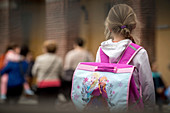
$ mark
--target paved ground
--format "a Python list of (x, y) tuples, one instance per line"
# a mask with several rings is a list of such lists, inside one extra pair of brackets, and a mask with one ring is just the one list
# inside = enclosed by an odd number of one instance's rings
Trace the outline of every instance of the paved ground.
[[(57, 103), (57, 102), (53, 105), (39, 105), (39, 104), (36, 97), (32, 98), (28, 98), (28, 97), (26, 98), (23, 96), (18, 103), (12, 103), (12, 102), (8, 104), (0, 103), (0, 113), (73, 113), (71, 112), (75, 113), (76, 111), (74, 106), (71, 101), (64, 103)], [(162, 111), (159, 111), (159, 113), (170, 113), (170, 105), (164, 105)], [(101, 112), (95, 112), (97, 113), (102, 113), (102, 110)], [(157, 110), (158, 108), (158, 107), (156, 108)], [(157, 113), (158, 113), (158, 109), (157, 111)], [(94, 112), (96, 111), (92, 112), (94, 113)], [(105, 111), (104, 113), (106, 113)]]
[(56, 103), (52, 105), (48, 104), (46, 104), (40, 105), (38, 102), (37, 97), (28, 97), (22, 96), (19, 101), (20, 102), (16, 103), (12, 101), (8, 103), (1, 103), (0, 101), (0, 113), (63, 113), (63, 112), (67, 113), (74, 112), (76, 111), (74, 106), (73, 105), (71, 101), (69, 101), (62, 103), (58, 101), (56, 101)]

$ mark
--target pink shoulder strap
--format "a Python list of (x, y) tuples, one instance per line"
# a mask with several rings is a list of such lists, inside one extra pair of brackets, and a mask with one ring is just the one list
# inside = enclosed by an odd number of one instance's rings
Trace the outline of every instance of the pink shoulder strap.
[[(118, 62), (120, 64), (129, 64), (130, 62), (133, 58), (142, 48), (142, 47), (136, 44), (132, 43), (130, 43), (127, 47), (122, 55), (122, 56)], [(142, 89), (141, 84), (139, 84), (140, 86), (140, 95), (142, 98)]]
[(109, 57), (103, 52), (101, 48), (100, 49), (100, 62), (103, 63), (109, 63)]
[(120, 64), (129, 64), (130, 62), (140, 49), (142, 49), (142, 47), (136, 44), (132, 43), (131, 42), (125, 50), (123, 54), (122, 55), (122, 56), (118, 62)]
[[(129, 64), (129, 63), (139, 50), (143, 48), (142, 47), (136, 44), (132, 43), (131, 42), (125, 50), (123, 54), (122, 55), (122, 56), (118, 62), (118, 63), (123, 64)], [(103, 63), (109, 63), (109, 57), (103, 52), (101, 48), (100, 49), (100, 62)]]

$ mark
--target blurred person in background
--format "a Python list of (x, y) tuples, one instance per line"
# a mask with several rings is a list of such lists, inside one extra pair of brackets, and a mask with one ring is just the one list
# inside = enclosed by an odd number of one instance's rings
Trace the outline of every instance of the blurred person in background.
[(25, 72), (24, 77), (26, 81), (24, 84), (24, 91), (26, 95), (34, 95), (34, 93), (31, 89), (30, 86), (31, 88), (30, 80), (31, 82), (32, 77), (31, 70), (30, 69), (33, 64), (32, 63), (30, 53), (29, 47), (25, 45), (21, 46), (21, 52), (20, 50), (21, 59), (27, 63), (28, 65), (28, 67), (26, 73)]
[(23, 84), (25, 83), (24, 75), (26, 72), (28, 65), (27, 63), (21, 60), (20, 52), (20, 48), (17, 44), (13, 44), (8, 51), (5, 56), (4, 62), (5, 64), (4, 68), (2, 69), (0, 73), (2, 77), (1, 80), (2, 80), (1, 83), (1, 99), (7, 100), (7, 102), (11, 100), (11, 99), (15, 101), (13, 102), (17, 102), (22, 93), (23, 88)]
[[(8, 75), (7, 74), (3, 74), (5, 75), (1, 76), (1, 96), (0, 97), (1, 101), (5, 101), (7, 97), (6, 98), (7, 88)], [(6, 48), (5, 52), (2, 54), (1, 53), (0, 60), (0, 70), (1, 70), (5, 67), (6, 63), (4, 62), (8, 62), (5, 60), (6, 58), (7, 53), (9, 53), (11, 49), (12, 51), (12, 48), (15, 48), (15, 45), (13, 44), (9, 44)]]
[(61, 82), (60, 77), (62, 76), (63, 68), (62, 59), (58, 56), (56, 54), (57, 46), (55, 41), (53, 40), (48, 40), (44, 42), (43, 49), (44, 54), (41, 55), (37, 57), (33, 66), (32, 72), (33, 76), (36, 76), (36, 82), (38, 89), (37, 88), (37, 93), (39, 100), (40, 104), (46, 104), (46, 105), (50, 104), (54, 104), (57, 98), (60, 101), (65, 101), (65, 97), (60, 93)]
[(72, 83), (72, 79), (73, 73), (77, 66), (80, 62), (90, 62), (94, 61), (93, 55), (84, 48), (84, 41), (83, 39), (78, 37), (79, 38), (75, 38), (74, 41), (73, 46), (73, 50), (71, 50), (66, 54), (64, 66), (64, 71), (63, 82), (63, 86), (65, 90), (65, 94), (68, 100), (69, 98), (70, 100), (71, 89)]
[(167, 98), (168, 104), (169, 106), (170, 104), (170, 86), (168, 86), (168, 89), (167, 87), (164, 93)]
[[(20, 52), (21, 48), (19, 47), (20, 46), (14, 43), (12, 43), (7, 47), (6, 52), (4, 55), (4, 57), (5, 55), (4, 60), (1, 61), (2, 63), (3, 64), (1, 69), (3, 69), (8, 63), (9, 62), (20, 62), (21, 60), (21, 56), (20, 54), (21, 50)], [(7, 98), (6, 96), (7, 90), (8, 74), (6, 73), (5, 72), (3, 76), (2, 74), (1, 81), (1, 100), (6, 100)], [(27, 95), (33, 95), (33, 93), (30, 89), (30, 88), (25, 80), (24, 85), (24, 90)], [(21, 72), (22, 76), (25, 76), (22, 74)]]
[[(167, 98), (167, 102), (169, 106), (170, 104), (170, 84), (166, 89), (164, 93)], [(170, 65), (168, 67), (170, 72)]]
[(33, 77), (32, 72), (31, 72), (34, 64), (34, 60), (33, 53), (30, 51), (29, 51), (26, 56), (26, 60), (28, 63), (28, 69), (26, 74), (26, 76), (27, 74), (26, 79), (30, 87), (32, 87), (33, 83)]
[(159, 110), (162, 110), (162, 106), (164, 101), (165, 101), (165, 94), (164, 96), (165, 87), (164, 83), (162, 79), (161, 74), (158, 70), (158, 66), (155, 60), (152, 64), (151, 62), (152, 75), (154, 83), (155, 91), (156, 103), (159, 107)]
[[(16, 44), (14, 43), (10, 43), (7, 47), (5, 53), (0, 57), (2, 58), (1, 61), (1, 70), (6, 66), (9, 61), (11, 61), (18, 62), (20, 59), (20, 54), (19, 56), (20, 51), (20, 47)], [(1, 100), (5, 100), (7, 99), (6, 95), (7, 91), (8, 74), (7, 75), (6, 73), (2, 75), (1, 80)]]
[(4, 68), (5, 64), (5, 57), (9, 49), (10, 51), (12, 49), (10, 45), (9, 44), (6, 48), (5, 52), (0, 55), (0, 70), (2, 70)]

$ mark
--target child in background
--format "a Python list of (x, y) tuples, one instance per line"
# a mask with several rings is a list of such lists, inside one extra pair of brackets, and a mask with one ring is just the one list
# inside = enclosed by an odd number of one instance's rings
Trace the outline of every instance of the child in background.
[(170, 105), (170, 85), (165, 91), (164, 93), (168, 100), (168, 104)]
[[(4, 67), (6, 66), (9, 61), (15, 62), (19, 62), (21, 60), (20, 53), (20, 47), (16, 44), (11, 44), (8, 48), (6, 54), (5, 53), (4, 63)], [(7, 86), (8, 78), (8, 74), (3, 74), (1, 78), (1, 95), (0, 99), (2, 100), (6, 100), (8, 98), (6, 97), (7, 91)], [(29, 95), (33, 95), (34, 93), (31, 91), (29, 86), (28, 83), (25, 82), (24, 85), (25, 93)]]
[(160, 111), (162, 108), (162, 106), (164, 98), (164, 92), (165, 86), (163, 81), (161, 77), (161, 75), (158, 71), (158, 67), (156, 63), (157, 62), (153, 62), (151, 65), (152, 69), (152, 75), (154, 83), (155, 89), (156, 103), (159, 107)]

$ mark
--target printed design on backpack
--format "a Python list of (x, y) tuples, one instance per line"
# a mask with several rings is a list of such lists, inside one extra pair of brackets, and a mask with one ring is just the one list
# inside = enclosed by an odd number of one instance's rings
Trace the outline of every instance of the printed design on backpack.
[[(96, 96), (103, 95), (101, 96), (107, 100), (108, 98), (106, 88), (106, 86), (109, 81), (106, 76), (102, 76), (95, 72), (96, 73), (92, 73), (89, 77), (84, 78), (82, 85), (81, 93), (82, 97), (82, 100), (87, 103), (89, 103), (91, 98), (94, 96)], [(111, 90), (111, 88), (110, 86), (109, 90)], [(111, 92), (113, 91), (109, 91)]]
[(95, 89), (97, 88), (99, 83), (98, 82), (99, 76), (101, 76), (97, 73), (94, 73), (89, 77), (84, 78), (82, 85), (83, 86), (82, 89), (81, 93), (82, 95), (82, 100), (86, 102), (87, 103), (91, 100), (89, 99), (93, 96), (91, 94), (94, 90)]
[[(93, 72), (82, 70), (78, 70), (75, 72), (75, 76), (77, 76), (73, 78), (73, 82), (72, 99), (76, 106), (79, 110), (87, 109), (92, 105), (90, 104), (95, 104), (95, 103), (100, 101), (101, 100), (97, 97), (101, 97), (105, 102), (103, 103), (111, 109), (109, 110), (117, 110), (121, 108), (122, 109), (124, 110), (128, 107), (126, 106), (121, 106), (127, 104), (127, 90), (128, 86), (127, 85), (129, 81), (129, 76), (130, 78), (131, 73), (120, 73), (102, 72)], [(118, 103), (121, 101), (121, 104)], [(97, 98), (97, 102), (96, 100)]]
[(108, 98), (106, 90), (106, 86), (107, 82), (109, 82), (106, 76), (103, 76), (99, 78), (99, 88), (100, 94), (105, 94), (105, 96), (103, 97)]
[(107, 87), (109, 94), (108, 92), (109, 98), (107, 100), (109, 108), (110, 107), (116, 106), (115, 105), (115, 104), (111, 102), (111, 98), (113, 98), (113, 95), (116, 93), (113, 88), (113, 84), (111, 84)]

